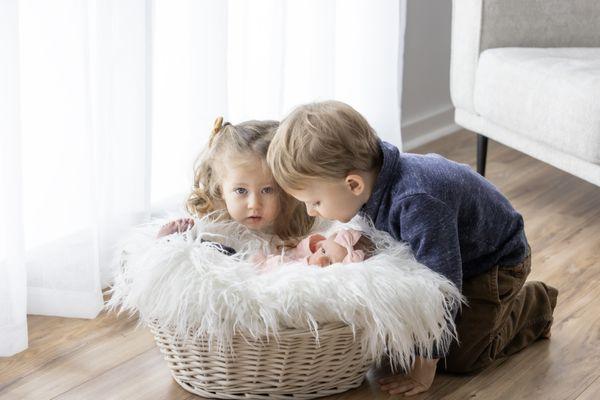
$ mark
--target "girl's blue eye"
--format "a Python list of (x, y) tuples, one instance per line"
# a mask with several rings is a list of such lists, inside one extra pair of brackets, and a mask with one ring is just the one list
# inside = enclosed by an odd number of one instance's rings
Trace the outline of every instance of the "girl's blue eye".
[(266, 187), (262, 189), (263, 193), (268, 194), (272, 194), (274, 191), (275, 190), (271, 187)]
[(313, 205), (313, 207), (317, 207), (320, 206), (320, 202), (314, 202)]
[(234, 194), (235, 193), (239, 195), (243, 195), (248, 193), (247, 189), (243, 188), (235, 188), (234, 190)]

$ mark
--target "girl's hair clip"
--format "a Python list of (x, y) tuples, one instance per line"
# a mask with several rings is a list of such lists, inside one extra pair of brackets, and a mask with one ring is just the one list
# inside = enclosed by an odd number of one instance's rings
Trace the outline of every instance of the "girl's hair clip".
[(221, 129), (223, 125), (223, 118), (224, 117), (220, 116), (216, 118), (216, 119), (213, 126), (212, 133), (214, 135), (218, 133)]
[(217, 117), (214, 123), (212, 131), (212, 135), (214, 135), (218, 134), (221, 130), (223, 128), (228, 125), (232, 125), (228, 122), (223, 122), (224, 120), (222, 116), (218, 116), (220, 117)]

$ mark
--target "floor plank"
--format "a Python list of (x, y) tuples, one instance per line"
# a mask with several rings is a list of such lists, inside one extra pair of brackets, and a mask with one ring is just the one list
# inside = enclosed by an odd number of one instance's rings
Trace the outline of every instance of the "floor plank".
[(73, 388), (87, 381), (144, 352), (154, 348), (153, 338), (146, 332), (131, 330), (132, 331), (111, 333), (79, 346), (74, 350), (53, 359), (49, 362), (20, 378), (6, 385), (0, 392), (0, 398), (5, 397), (9, 399), (16, 398), (50, 399)]
[(162, 356), (157, 347), (149, 350), (82, 384), (54, 398), (56, 400), (105, 399), (162, 399), (183, 400), (193, 397), (188, 392), (172, 382), (170, 373), (162, 361)]
[(600, 377), (599, 377), (578, 397), (577, 396), (577, 400), (597, 400), (600, 396)]
[[(489, 141), (487, 176), (511, 201), (524, 216), (527, 234), (532, 248), (532, 272), (530, 279), (543, 280), (560, 290), (551, 340), (540, 341), (510, 358), (498, 361), (479, 374), (463, 375), (439, 374), (430, 390), (412, 399), (460, 399), (469, 398), (492, 399), (508, 398), (589, 400), (600, 398), (600, 188), (590, 184), (497, 143)], [(87, 320), (32, 316), (28, 318), (30, 348), (12, 358), (0, 359), (0, 399), (199, 399), (180, 388), (172, 379), (167, 368), (148, 331), (144, 329), (135, 329), (135, 321), (105, 313), (93, 320)], [(476, 142), (474, 134), (463, 131), (417, 149), (419, 153), (436, 152), (456, 161), (474, 166)], [(336, 400), (383, 399), (400, 398), (381, 393), (375, 379), (390, 373), (386, 368), (370, 371), (364, 384), (356, 390), (326, 398)]]

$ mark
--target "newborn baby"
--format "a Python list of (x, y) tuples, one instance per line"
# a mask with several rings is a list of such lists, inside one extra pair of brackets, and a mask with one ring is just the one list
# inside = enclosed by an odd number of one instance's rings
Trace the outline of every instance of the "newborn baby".
[[(282, 254), (273, 254), (267, 255), (260, 253), (253, 256), (252, 260), (261, 270), (265, 271), (289, 262), (303, 261), (308, 265), (324, 267), (337, 263), (352, 263), (362, 261), (370, 257), (374, 250), (374, 244), (359, 231), (352, 229), (342, 229), (328, 237), (318, 234), (313, 234), (300, 241), (296, 247), (287, 250)], [(162, 226), (157, 235), (157, 239), (175, 233), (183, 233), (194, 227), (194, 220), (187, 218), (170, 222)], [(216, 249), (228, 255), (236, 254), (234, 249), (220, 244), (215, 244)]]
[(265, 269), (269, 269), (288, 262), (303, 261), (309, 265), (313, 265), (324, 267), (337, 263), (352, 263), (362, 261), (370, 256), (374, 248), (373, 243), (359, 231), (352, 229), (343, 229), (327, 237), (320, 234), (313, 234), (305, 238), (295, 247), (288, 250), (282, 255), (269, 255), (265, 256), (261, 254), (257, 255), (254, 260), (256, 264)]

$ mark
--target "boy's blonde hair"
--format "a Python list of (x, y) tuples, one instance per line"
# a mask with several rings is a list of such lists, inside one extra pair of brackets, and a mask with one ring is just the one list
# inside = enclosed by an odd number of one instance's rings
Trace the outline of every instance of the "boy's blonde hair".
[[(228, 166), (225, 162), (238, 161), (242, 162), (247, 157), (255, 157), (265, 160), (270, 143), (279, 124), (277, 121), (248, 121), (235, 125), (228, 123), (223, 123), (223, 118), (219, 117), (215, 123), (208, 143), (199, 156), (194, 167), (194, 181), (192, 191), (187, 199), (186, 207), (189, 213), (196, 216), (203, 216), (213, 213), (217, 217), (232, 219), (227, 212), (221, 189), (224, 172)], [(314, 222), (314, 218), (307, 215), (303, 205), (280, 188), (276, 187), (276, 192), (279, 198), (279, 205), (280, 213), (275, 222), (274, 233), (284, 240), (294, 239), (308, 234)]]
[(363, 116), (347, 104), (337, 101), (326, 101), (298, 106), (281, 123), (268, 151), (267, 160), (275, 179), (285, 189), (302, 190), (314, 179), (336, 180), (345, 178), (350, 171), (357, 170), (367, 172), (380, 168), (382, 158), (378, 136)]

